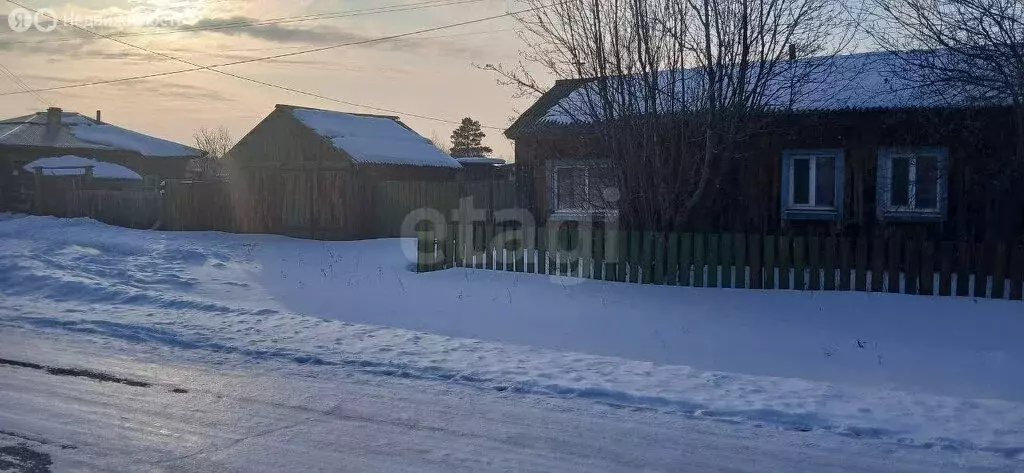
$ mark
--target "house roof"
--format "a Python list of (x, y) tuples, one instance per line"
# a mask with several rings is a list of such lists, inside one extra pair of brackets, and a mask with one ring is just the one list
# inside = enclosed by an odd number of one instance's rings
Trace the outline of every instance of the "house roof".
[[(925, 54), (941, 54), (935, 51), (910, 51), (901, 53), (876, 52), (798, 59), (793, 69), (801, 71), (800, 81), (792, 81), (785, 76), (779, 77), (767, 86), (767, 103), (769, 108), (799, 112), (857, 110), (871, 110), (962, 107), (969, 104), (965, 94), (941, 93), (921, 87), (922, 71), (911, 71), (898, 55)], [(582, 124), (593, 122), (596, 114), (604, 113), (603, 108), (592, 106), (597, 86), (590, 86), (596, 79), (582, 81), (559, 81), (517, 120), (505, 133), (511, 138), (530, 130)], [(659, 76), (659, 109), (664, 110), (686, 106), (680, 98), (699, 95), (687, 91), (699, 89), (704, 73), (704, 69), (664, 71)], [(631, 77), (609, 79), (623, 81), (628, 91)]]
[(288, 110), (299, 122), (330, 142), (334, 147), (350, 156), (355, 163), (368, 164), (395, 165), (454, 168), (461, 168), (459, 162), (433, 145), (430, 141), (417, 133), (400, 121), (397, 117), (359, 114), (284, 105), (277, 106)]
[(505, 159), (489, 157), (482, 156), (472, 156), (468, 157), (459, 157), (455, 159), (462, 165), (483, 165), (498, 166), (506, 164)]
[(202, 151), (185, 145), (147, 135), (95, 120), (75, 112), (61, 112), (61, 125), (55, 132), (48, 130), (47, 123), (48, 112), (44, 111), (25, 116), (0, 120), (0, 146), (39, 147), (77, 149), (117, 150), (135, 152), (147, 157), (195, 157), (203, 155)]
[(587, 79), (560, 79), (555, 82), (554, 86), (545, 93), (532, 105), (519, 116), (509, 127), (504, 133), (508, 138), (512, 138), (543, 123), (543, 119), (548, 113), (551, 108), (555, 106), (563, 99), (581, 86), (591, 81)]
[(38, 167), (43, 175), (54, 176), (85, 175), (87, 168), (92, 168), (94, 178), (101, 179), (130, 180), (143, 180), (142, 176), (128, 168), (117, 164), (71, 155), (41, 158), (23, 166), (24, 171), (34, 172)]

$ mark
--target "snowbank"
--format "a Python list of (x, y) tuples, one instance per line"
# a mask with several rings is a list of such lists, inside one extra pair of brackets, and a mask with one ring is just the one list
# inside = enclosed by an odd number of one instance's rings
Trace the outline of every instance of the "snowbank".
[(644, 286), (461, 269), (415, 275), (399, 247), (413, 241), (315, 242), (268, 236), (134, 231), (101, 225), (93, 221), (27, 217), (0, 221), (0, 292), (7, 302), (0, 310), (0, 325), (125, 340), (195, 352), (240, 355), (253, 362), (275, 360), (319, 367), (339, 375), (347, 370), (415, 378), (439, 379), (505, 392), (579, 397), (617, 406), (637, 406), (788, 429), (827, 431), (851, 437), (874, 437), (912, 446), (991, 451), (1014, 458), (1024, 454), (1024, 346), (1018, 342), (1024, 327), (1021, 302), (857, 293), (732, 290)]
[[(36, 168), (42, 168), (42, 174), (50, 176), (83, 175), (87, 172), (84, 167), (93, 166), (93, 177), (101, 179), (136, 180), (142, 180), (142, 176), (128, 168), (120, 165), (72, 155), (56, 157), (40, 158), (24, 166), (24, 171), (34, 172)], [(67, 167), (79, 167), (69, 169)]]
[(437, 148), (426, 139), (392, 119), (310, 109), (297, 109), (292, 112), (297, 119), (320, 135), (331, 140), (336, 148), (347, 153), (356, 161), (361, 163), (426, 166), (456, 168), (462, 167), (457, 161)]

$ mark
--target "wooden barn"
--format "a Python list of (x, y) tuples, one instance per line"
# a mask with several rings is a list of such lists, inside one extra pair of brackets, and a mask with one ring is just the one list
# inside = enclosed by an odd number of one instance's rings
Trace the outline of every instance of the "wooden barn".
[(184, 145), (136, 132), (103, 122), (99, 113), (93, 118), (51, 107), (47, 111), (0, 121), (0, 208), (27, 211), (40, 202), (52, 200), (53, 213), (60, 214), (65, 192), (70, 188), (121, 189), (145, 186), (154, 187), (162, 180), (184, 178), (190, 161), (203, 155), (201, 151)]
[[(1014, 110), (1009, 106), (975, 106), (941, 99), (904, 81), (905, 74), (888, 53), (867, 53), (835, 57), (828, 76), (820, 79), (830, 93), (785, 106), (770, 115), (768, 131), (749, 142), (743, 163), (725, 172), (719, 189), (692, 218), (686, 231), (859, 236), (902, 236), (982, 241), (986, 239), (1019, 240), (1024, 236), (1024, 193), (1020, 189), (1024, 166), (1015, 159)], [(618, 210), (612, 205), (597, 209), (579, 195), (600, 194), (598, 175), (610, 172), (588, 122), (566, 119), (564, 110), (571, 107), (588, 81), (559, 81), (505, 132), (515, 143), (516, 162), (524, 171), (532, 208), (539, 219), (573, 220), (589, 214), (615, 219)]]
[(238, 142), (224, 157), (230, 183), (244, 199), (242, 212), (248, 220), (244, 225), (251, 231), (275, 233), (326, 239), (349, 239), (396, 235), (398, 228), (383, 230), (376, 215), (387, 200), (401, 198), (388, 190), (403, 181), (411, 183), (453, 183), (463, 167), (458, 162), (400, 121), (398, 117), (350, 113), (278, 104), (275, 109)]

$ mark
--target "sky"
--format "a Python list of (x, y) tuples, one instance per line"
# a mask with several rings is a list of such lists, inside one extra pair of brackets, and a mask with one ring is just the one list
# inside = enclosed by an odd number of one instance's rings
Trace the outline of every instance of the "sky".
[[(478, 64), (517, 64), (524, 45), (516, 33), (514, 19), (508, 17), (379, 43), (345, 47), (222, 68), (227, 72), (344, 101), (350, 104), (320, 99), (203, 70), (158, 77), (30, 94), (0, 95), (0, 118), (17, 117), (53, 106), (90, 115), (102, 109), (103, 121), (191, 145), (195, 129), (225, 127), (237, 141), (280, 103), (354, 112), (396, 115), (422, 135), (448, 141), (455, 124), (409, 116), (420, 115), (456, 122), (467, 115), (488, 126), (484, 143), (492, 147), (495, 155), (511, 160), (514, 148), (501, 133), (518, 114), (532, 103), (530, 98), (515, 99), (512, 88), (498, 84), (495, 73), (479, 69)], [(515, 0), (82, 0), (71, 1), (15, 0), (30, 9), (48, 8), (58, 18), (106, 35), (126, 33), (119, 40), (205, 66), (359, 41), (498, 15), (520, 7)], [(174, 71), (191, 66), (62, 25), (48, 32), (53, 22), (43, 17), (34, 25), (31, 17), (19, 16), (16, 4), (0, 1), (0, 94)], [(259, 27), (225, 28), (232, 23), (269, 20), (277, 22)], [(352, 104), (390, 109), (400, 113), (382, 112)], [(384, 11), (397, 6), (405, 11)]]

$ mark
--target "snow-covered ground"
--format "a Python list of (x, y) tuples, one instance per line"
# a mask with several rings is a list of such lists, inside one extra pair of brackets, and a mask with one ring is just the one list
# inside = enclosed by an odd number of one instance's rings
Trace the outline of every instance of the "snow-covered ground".
[(104, 347), (128, 343), (140, 355), (167, 351), (193, 363), (216, 363), (220, 370), (243, 370), (268, 364), (288, 364), (316, 371), (317, 376), (380, 375), (506, 395), (570, 398), (597, 405), (651, 409), (676, 416), (897, 445), (964, 454), (983, 454), (1016, 463), (1024, 459), (1024, 360), (1024, 306), (1021, 302), (876, 294), (708, 289), (646, 286), (461, 269), (415, 275), (405, 254), (414, 242), (402, 240), (327, 243), (258, 235), (150, 232), (109, 227), (90, 220), (0, 216), (0, 332), (76, 336)]

